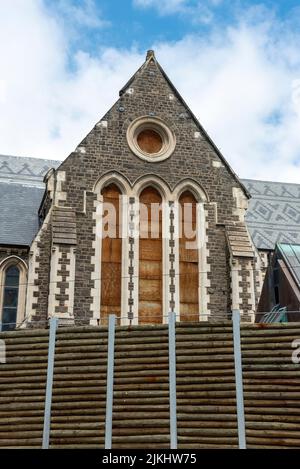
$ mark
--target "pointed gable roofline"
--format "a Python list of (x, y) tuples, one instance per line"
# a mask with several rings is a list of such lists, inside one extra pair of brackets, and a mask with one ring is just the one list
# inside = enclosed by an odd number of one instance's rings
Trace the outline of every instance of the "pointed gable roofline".
[(147, 67), (147, 66), (152, 60), (156, 65), (161, 73), (176, 96), (186, 108), (190, 114), (195, 123), (201, 132), (213, 148), (225, 166), (239, 185), (249, 200), (251, 197), (250, 193), (234, 171), (221, 152), (214, 142), (200, 123), (199, 121), (188, 105), (182, 97), (176, 88), (167, 75), (164, 70), (156, 59), (154, 50), (147, 50), (146, 60), (138, 70), (134, 74), (122, 88), (119, 93), (120, 97), (125, 93), (141, 70)]

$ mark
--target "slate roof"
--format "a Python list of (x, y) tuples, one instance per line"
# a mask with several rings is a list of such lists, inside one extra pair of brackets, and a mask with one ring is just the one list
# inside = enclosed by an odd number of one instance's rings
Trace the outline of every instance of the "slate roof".
[[(38, 230), (38, 211), (44, 192), (43, 178), (49, 169), (58, 167), (61, 161), (0, 155), (0, 244), (19, 245), (29, 246)], [(300, 184), (293, 184), (242, 179), (241, 181), (252, 196), (246, 216), (247, 225), (255, 245), (258, 249), (274, 250), (276, 243), (300, 244)]]
[(19, 183), (44, 188), (43, 179), (44, 176), (50, 168), (54, 167), (56, 168), (61, 162), (53, 160), (49, 160), (37, 158), (22, 157), (14, 156), (0, 155), (0, 182), (5, 181), (3, 182)]
[(43, 177), (51, 167), (57, 167), (60, 162), (48, 160), (31, 158), (8, 156), (0, 155), (0, 244), (29, 246), (38, 230), (39, 226), (38, 217), (38, 211), (44, 192), (44, 188)]
[(246, 222), (254, 243), (258, 249), (274, 250), (276, 243), (300, 244), (300, 184), (296, 184), (276, 182), (271, 182), (243, 179), (243, 183), (250, 193), (252, 197), (249, 202), (249, 208), (246, 215)]

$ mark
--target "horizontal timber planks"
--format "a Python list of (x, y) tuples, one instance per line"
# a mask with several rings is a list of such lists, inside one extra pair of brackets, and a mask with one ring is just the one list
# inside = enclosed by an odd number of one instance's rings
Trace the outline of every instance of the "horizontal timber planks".
[(300, 399), (300, 366), (292, 362), (292, 343), (295, 339), (300, 338), (300, 329), (298, 323), (285, 324), (251, 325), (241, 325), (241, 340), (243, 368), (246, 433), (248, 448), (291, 448), (300, 446), (300, 413), (299, 409)]
[[(181, 348), (183, 333), (181, 324), (176, 326), (177, 376), (177, 392), (178, 414), (184, 413), (186, 408), (190, 410), (189, 418), (178, 418), (178, 449), (184, 449), (186, 444), (192, 444), (197, 448), (203, 445), (214, 445), (219, 448), (234, 447), (238, 446), (236, 422), (234, 361), (233, 354), (233, 340), (232, 329), (227, 322), (223, 329), (211, 324), (211, 330), (206, 330), (205, 326), (198, 326), (198, 332), (195, 336), (196, 327), (191, 328), (194, 333), (186, 343), (185, 347)], [(194, 364), (190, 374), (190, 382), (185, 385), (181, 385), (180, 378), (189, 360)], [(213, 409), (209, 419), (204, 417), (209, 413), (209, 409)], [(207, 348), (211, 353), (205, 351), (207, 340), (209, 344)], [(207, 362), (214, 368), (206, 367)], [(193, 379), (200, 374), (200, 379)], [(190, 354), (185, 353), (187, 348)], [(195, 340), (196, 335), (200, 340)], [(213, 376), (215, 381), (210, 381)], [(204, 361), (205, 367), (201, 366)], [(213, 369), (214, 375), (210, 374)], [(203, 360), (204, 355), (207, 359)]]
[[(181, 323), (176, 325), (178, 447), (182, 449), (209, 448), (238, 448), (232, 327), (230, 320), (214, 323)], [(300, 337), (299, 323), (263, 325), (241, 324), (241, 340), (247, 448), (300, 448), (300, 365), (292, 362), (292, 341)], [(169, 420), (168, 327), (162, 324), (145, 326), (120, 326), (116, 327), (113, 421), (113, 448), (166, 448), (170, 446)], [(104, 448), (107, 346), (108, 327), (79, 326), (59, 328), (57, 332), (50, 441), (50, 448)], [(0, 338), (6, 341), (7, 363), (0, 368), (0, 448), (41, 448), (42, 437), (49, 330), (32, 329), (0, 333)]]

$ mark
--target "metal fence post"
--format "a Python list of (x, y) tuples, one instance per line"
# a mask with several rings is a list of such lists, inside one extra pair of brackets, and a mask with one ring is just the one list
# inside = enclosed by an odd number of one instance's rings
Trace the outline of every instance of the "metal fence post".
[(170, 449), (177, 449), (177, 416), (176, 393), (176, 338), (175, 334), (176, 320), (176, 314), (173, 312), (169, 312), (169, 329), (168, 327), (169, 335), (169, 390), (170, 412)]
[(242, 369), (241, 347), (240, 330), (240, 310), (233, 310), (232, 321), (233, 319), (233, 332), (234, 350), (235, 372), (236, 394), (237, 412), (238, 434), (239, 445), (239, 449), (246, 449), (245, 419), (244, 412), (243, 380)]
[(113, 395), (114, 373), (114, 356), (115, 334), (115, 329), (116, 315), (109, 315), (108, 336), (108, 348), (107, 371), (107, 384), (106, 407), (106, 411), (105, 434), (105, 449), (111, 449), (112, 445), (112, 425), (113, 403)]
[(51, 420), (52, 393), (53, 387), (53, 379), (54, 365), (55, 351), (56, 329), (57, 331), (58, 318), (51, 318), (49, 322), (50, 324), (48, 354), (47, 378), (46, 389), (46, 395), (45, 404), (44, 419), (43, 438), (42, 449), (49, 449), (50, 430)]

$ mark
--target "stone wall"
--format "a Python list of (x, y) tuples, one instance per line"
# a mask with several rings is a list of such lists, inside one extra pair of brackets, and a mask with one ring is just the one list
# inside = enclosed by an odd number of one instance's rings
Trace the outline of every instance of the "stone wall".
[[(74, 303), (73, 311), (75, 318), (90, 318), (95, 317), (93, 292), (97, 275), (95, 238), (97, 195), (95, 189), (97, 182), (108, 173), (122, 176), (131, 189), (143, 177), (148, 176), (163, 181), (172, 195), (178, 185), (184, 181), (191, 181), (201, 187), (207, 199), (204, 207), (206, 215), (205, 230), (207, 258), (203, 260), (203, 275), (205, 286), (206, 311), (214, 315), (226, 314), (232, 308), (231, 274), (232, 267), (225, 232), (226, 225), (241, 222), (247, 202), (247, 195), (236, 177), (218, 150), (170, 83), (153, 56), (143, 65), (130, 82), (121, 92), (120, 98), (56, 171), (52, 194), (52, 205), (72, 209), (76, 215), (77, 244), (76, 251), (76, 274), (74, 280)], [(142, 160), (131, 151), (126, 140), (126, 132), (131, 122), (141, 116), (155, 116), (163, 120), (176, 135), (176, 147), (174, 153), (166, 161), (152, 162)], [(36, 283), (39, 287), (35, 294), (36, 302), (30, 306), (37, 317), (44, 317), (49, 311), (48, 304), (50, 269), (50, 252), (53, 257), (56, 248), (63, 254), (65, 249), (57, 243), (53, 244), (51, 237), (51, 231), (47, 225), (36, 245), (39, 251), (35, 272), (37, 276)], [(253, 268), (249, 262), (241, 262), (241, 287), (239, 305), (245, 310), (249, 311), (249, 287), (248, 277)], [(61, 291), (54, 291), (55, 314), (66, 314), (69, 299), (65, 292), (70, 289), (67, 275), (61, 279)], [(58, 267), (61, 273), (66, 272), (69, 261), (66, 254), (65, 268)], [(51, 224), (51, 209), (46, 222)], [(133, 273), (136, 277), (138, 272)]]

